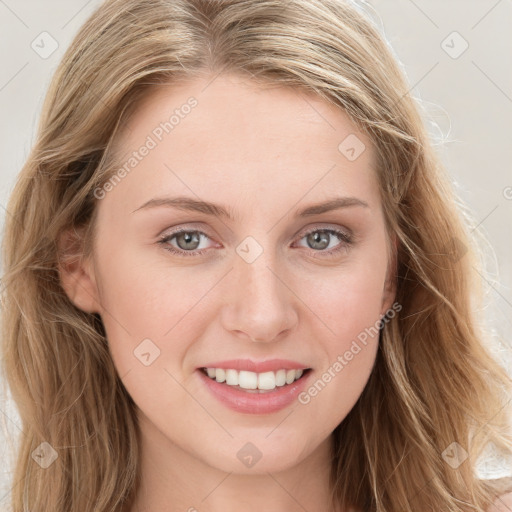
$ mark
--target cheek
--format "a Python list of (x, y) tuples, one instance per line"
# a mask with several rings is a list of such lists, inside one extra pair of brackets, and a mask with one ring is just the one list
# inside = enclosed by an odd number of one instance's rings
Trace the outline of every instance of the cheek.
[(201, 299), (209, 289), (213, 287), (217, 279), (209, 273), (198, 268), (170, 268), (164, 263), (158, 262), (148, 265), (146, 259), (138, 257), (136, 252), (130, 255), (128, 251), (116, 251), (112, 250), (109, 258), (102, 259), (99, 283), (103, 310), (102, 317), (113, 358), (120, 373), (140, 368), (140, 352), (144, 353), (150, 352), (151, 367), (167, 366), (166, 362), (175, 365), (182, 359), (187, 348), (188, 341), (196, 338), (194, 332), (201, 329), (200, 320), (203, 315)]
[(342, 348), (348, 344), (366, 329), (378, 322), (382, 313), (383, 295), (386, 267), (386, 262), (377, 258), (367, 257), (319, 277), (315, 282), (309, 280), (301, 286), (300, 294), (306, 298), (306, 302), (322, 321), (325, 327), (326, 339), (331, 340), (329, 344), (337, 349)]
[(370, 253), (364, 253), (358, 261), (329, 274), (329, 278), (317, 279), (317, 286), (304, 283), (300, 293), (307, 297), (307, 302), (316, 316), (310, 318), (319, 318), (323, 336), (319, 337), (319, 347), (323, 352), (322, 364), (316, 373), (316, 377), (312, 387), (308, 388), (301, 402), (314, 410), (317, 417), (327, 414), (333, 415), (338, 422), (344, 418), (354, 405), (364, 389), (372, 370), (378, 348), (380, 319), (382, 311), (382, 297), (387, 261)]

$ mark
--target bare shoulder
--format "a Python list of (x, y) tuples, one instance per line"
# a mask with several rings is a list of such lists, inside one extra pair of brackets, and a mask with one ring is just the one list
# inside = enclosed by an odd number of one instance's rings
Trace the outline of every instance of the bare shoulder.
[(488, 510), (487, 512), (512, 512), (512, 492), (500, 496)]

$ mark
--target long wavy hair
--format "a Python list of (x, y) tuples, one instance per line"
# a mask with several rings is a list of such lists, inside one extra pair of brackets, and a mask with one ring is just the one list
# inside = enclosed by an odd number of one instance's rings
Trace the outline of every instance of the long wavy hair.
[[(135, 405), (115, 370), (100, 316), (81, 311), (70, 302), (61, 285), (58, 266), (66, 259), (90, 254), (97, 200), (93, 191), (107, 181), (118, 167), (112, 144), (138, 103), (158, 86), (226, 72), (238, 73), (257, 81), (314, 93), (346, 113), (374, 144), (378, 163), (377, 174), (388, 233), (396, 235), (396, 300), (403, 308), (382, 329), (376, 361), (363, 395), (335, 431), (331, 482), (333, 510), (348, 505), (371, 512), (483, 511), (512, 485), (507, 480), (485, 480), (477, 476), (476, 463), (490, 442), (507, 454), (512, 453), (512, 435), (506, 400), (512, 396), (512, 380), (492, 354), (480, 319), (482, 294), (477, 271), (485, 272), (483, 260), (469, 231), (464, 212), (437, 155), (422, 118), (422, 106), (411, 95), (401, 66), (371, 16), (352, 2), (336, 0), (107, 0), (85, 22), (60, 62), (46, 96), (35, 142), (8, 202), (3, 249), (4, 257), (2, 339), (3, 371), (22, 422), (13, 475), (12, 512), (119, 512), (132, 501), (139, 483), (139, 433)], [(75, 233), (76, 255), (60, 254), (58, 240), (63, 233)], [(47, 468), (36, 463), (37, 450), (58, 456)], [(454, 451), (460, 459), (458, 467), (448, 463)]]

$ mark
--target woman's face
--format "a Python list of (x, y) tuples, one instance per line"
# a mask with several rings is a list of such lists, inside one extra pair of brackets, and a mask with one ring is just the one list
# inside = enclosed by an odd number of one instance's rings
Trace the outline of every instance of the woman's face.
[[(299, 463), (328, 441), (330, 433), (346, 416), (360, 396), (374, 364), (378, 342), (375, 326), (393, 302), (392, 280), (388, 280), (388, 244), (370, 142), (342, 112), (317, 97), (282, 88), (263, 88), (233, 75), (220, 75), (210, 83), (198, 79), (185, 85), (163, 87), (141, 104), (118, 139), (121, 172), (95, 195), (99, 198), (94, 255), (76, 299), (86, 309), (98, 311), (103, 319), (113, 360), (123, 383), (139, 408), (142, 433), (148, 439), (175, 446), (213, 467), (234, 473), (278, 471)], [(285, 370), (308, 369), (294, 384), (282, 384), (300, 375)], [(202, 368), (210, 368), (210, 378)]]

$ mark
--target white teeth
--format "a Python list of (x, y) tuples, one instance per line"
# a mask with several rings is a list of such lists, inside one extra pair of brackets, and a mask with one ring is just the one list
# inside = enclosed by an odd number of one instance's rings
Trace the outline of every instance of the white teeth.
[(214, 379), (218, 382), (224, 382), (228, 385), (237, 386), (244, 389), (253, 390), (257, 389), (264, 390), (270, 390), (292, 383), (303, 375), (303, 369), (291, 370), (281, 369), (275, 372), (271, 371), (258, 373), (247, 371), (238, 371), (234, 369), (206, 368), (206, 372), (210, 378)]
[[(258, 374), (248, 371), (240, 371), (239, 374), (238, 384), (241, 388), (246, 389), (257, 389), (258, 385)], [(231, 370), (235, 372), (237, 370)]]
[(266, 372), (258, 374), (258, 389), (262, 389), (269, 390), (274, 389), (276, 386), (276, 382), (275, 373), (272, 371), (268, 371), (270, 372)]
[(276, 372), (276, 375), (275, 380), (276, 386), (284, 386), (286, 383), (286, 370), (282, 369)]
[(286, 382), (287, 384), (291, 384), (294, 381), (295, 377), (295, 370), (287, 370), (286, 375)]
[(239, 384), (239, 376), (237, 371), (232, 369), (228, 369), (225, 371), (226, 379), (226, 384), (232, 385), (235, 386)]

